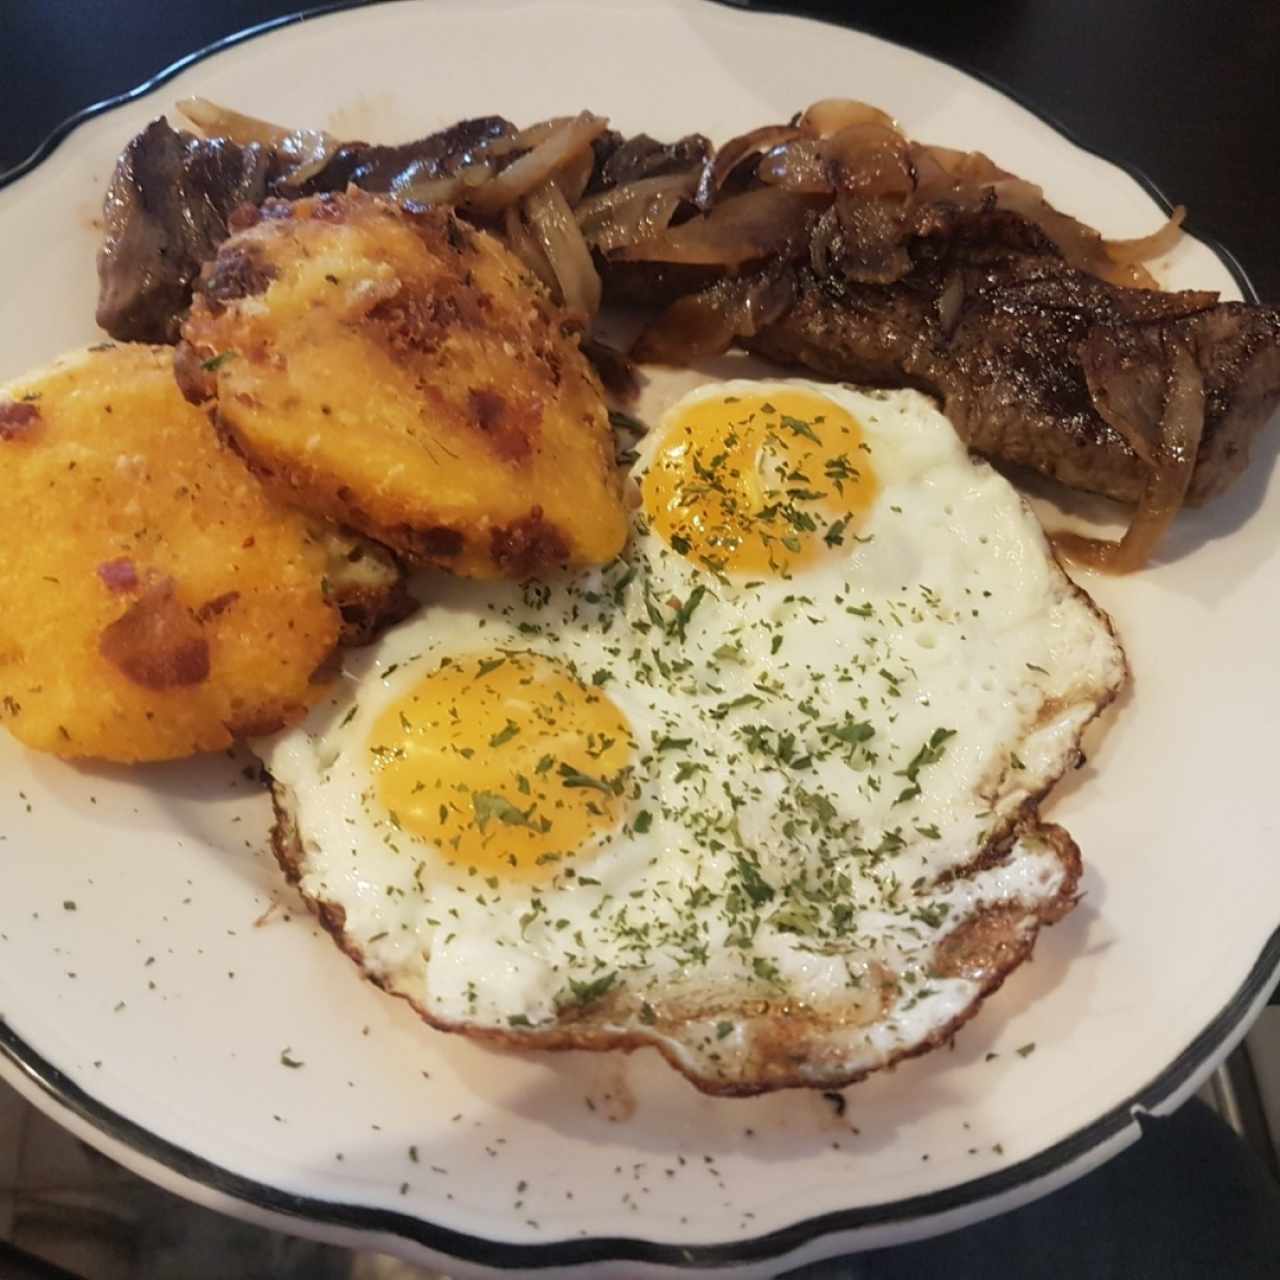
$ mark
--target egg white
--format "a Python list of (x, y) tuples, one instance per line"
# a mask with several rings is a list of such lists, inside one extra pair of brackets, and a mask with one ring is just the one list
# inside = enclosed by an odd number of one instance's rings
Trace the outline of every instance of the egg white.
[[(300, 886), (310, 900), (341, 906), (345, 938), (370, 973), (444, 1025), (522, 1031), (557, 1027), (607, 992), (610, 1027), (642, 1035), (654, 1024), (697, 1071), (729, 1079), (753, 1060), (749, 1020), (736, 1016), (751, 1001), (847, 1012), (846, 1076), (921, 1043), (974, 1002), (981, 984), (971, 977), (936, 978), (930, 967), (939, 940), (980, 907), (1046, 902), (1062, 891), (1069, 870), (1052, 847), (1029, 835), (993, 861), (991, 846), (1074, 760), (1082, 729), (1125, 679), (1124, 657), (1107, 622), (1057, 567), (1035, 518), (1005, 479), (970, 456), (933, 403), (913, 391), (873, 392), (791, 380), (711, 384), (671, 406), (664, 423), (701, 399), (799, 388), (831, 399), (860, 421), (881, 490), (856, 539), (790, 578), (720, 579), (669, 548), (635, 510), (631, 542), (622, 559), (584, 575), (525, 585), (431, 578), (423, 611), (347, 662), (340, 691), (302, 726), (258, 744), (300, 844)], [(574, 871), (540, 885), (447, 872), (440, 852), (396, 828), (376, 801), (368, 747), (372, 722), (443, 659), (500, 650), (538, 653), (572, 666), (586, 683), (607, 672), (603, 690), (626, 715), (638, 746), (622, 820), (578, 857)], [(632, 476), (642, 478), (663, 438), (662, 423), (642, 443)], [(885, 973), (894, 977), (888, 1016), (873, 1016)], [(838, 736), (848, 724), (873, 727), (865, 745)], [(706, 590), (682, 627), (675, 614), (698, 586)], [(817, 897), (816, 917), (798, 887), (803, 881)]]

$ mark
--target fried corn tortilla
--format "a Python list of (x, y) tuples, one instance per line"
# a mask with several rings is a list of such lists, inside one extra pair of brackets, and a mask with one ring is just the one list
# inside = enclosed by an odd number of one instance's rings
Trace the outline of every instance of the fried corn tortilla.
[(213, 401), (217, 425), (278, 497), (379, 539), (413, 562), (439, 565), (466, 576), (525, 578), (561, 565), (578, 566), (607, 561), (621, 550), (627, 531), (602, 390), (562, 315), (498, 240), (464, 225), (445, 209), (413, 213), (352, 189), (347, 194), (268, 204), (240, 220), (253, 222), (230, 237), (201, 275), (178, 359), (180, 378), (188, 398)]
[(0, 390), (0, 462), (6, 490), (0, 509), (0, 722), (28, 746), (62, 755), (125, 762), (163, 760), (226, 747), (239, 735), (285, 726), (299, 718), (315, 698), (314, 676), (338, 643), (341, 615), (325, 594), (326, 549), (303, 517), (272, 502), (254, 476), (177, 390), (171, 348), (109, 344), (71, 355)]

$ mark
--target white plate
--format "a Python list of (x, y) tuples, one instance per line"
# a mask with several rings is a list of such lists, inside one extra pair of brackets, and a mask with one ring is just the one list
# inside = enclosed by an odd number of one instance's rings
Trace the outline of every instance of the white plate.
[[(1241, 485), (1206, 512), (1185, 514), (1161, 564), (1132, 579), (1089, 583), (1118, 621), (1135, 669), (1133, 692), (1088, 766), (1050, 806), (1083, 846), (1087, 898), (947, 1051), (847, 1090), (847, 1114), (813, 1093), (734, 1102), (701, 1097), (652, 1055), (515, 1057), (435, 1033), (365, 983), (285, 891), (265, 847), (267, 804), (233, 760), (133, 770), (74, 768), (0, 741), (0, 1072), (43, 1108), (137, 1171), (212, 1205), (310, 1235), (385, 1249), (465, 1275), (482, 1268), (591, 1267), (594, 1273), (634, 1276), (733, 1264), (755, 1276), (830, 1254), (913, 1239), (1011, 1207), (1081, 1174), (1138, 1137), (1133, 1112), (1172, 1110), (1239, 1037), (1270, 986), (1280, 952), (1280, 882), (1271, 726), (1280, 721), (1278, 507), (1271, 438)], [(827, 96), (854, 94), (889, 109), (916, 138), (985, 150), (1005, 167), (1042, 183), (1053, 201), (1117, 237), (1145, 233), (1162, 213), (1137, 180), (1079, 147), (995, 90), (949, 67), (853, 31), (686, 0), (550, 0), (536, 4), (438, 2), (355, 9), (279, 27), (194, 62), (147, 94), (80, 124), (29, 174), (0, 191), (1, 378), (93, 338), (95, 214), (116, 153), (137, 129), (193, 92), (259, 115), (387, 140), (408, 138), (470, 114), (499, 112), (524, 122), (590, 105), (623, 129), (670, 137), (695, 128), (721, 139)], [(1160, 269), (1167, 284), (1240, 293), (1223, 257), (1186, 241)]]

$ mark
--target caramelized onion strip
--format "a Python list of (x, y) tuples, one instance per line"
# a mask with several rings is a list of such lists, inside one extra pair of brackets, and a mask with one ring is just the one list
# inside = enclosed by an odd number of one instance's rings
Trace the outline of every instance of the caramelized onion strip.
[(594, 169), (595, 159), (592, 147), (586, 146), (556, 172), (553, 178), (571, 208), (577, 205), (582, 198)]
[(625, 246), (651, 239), (665, 231), (681, 202), (692, 197), (697, 178), (696, 170), (683, 173), (641, 179), (603, 191), (578, 203), (573, 212), (588, 244), (606, 253)]
[(849, 126), (821, 143), (835, 186), (841, 190), (867, 198), (905, 200), (915, 192), (915, 175), (906, 141), (896, 129), (875, 123), (861, 123)]
[(709, 209), (718, 193), (734, 169), (752, 156), (767, 152), (780, 145), (805, 136), (800, 129), (785, 124), (758, 128), (732, 139), (719, 148), (704, 167), (697, 188), (696, 201), (700, 208)]
[(1016, 213), (1034, 223), (1058, 249), (1069, 264), (1110, 283), (1124, 287), (1153, 289), (1159, 285), (1139, 263), (1168, 250), (1176, 240), (1181, 219), (1180, 210), (1155, 235), (1134, 241), (1106, 242), (1096, 230), (1052, 207), (1044, 198), (1042, 188), (1003, 170), (981, 152), (965, 152), (938, 146), (911, 144), (910, 157), (916, 171), (916, 200), (922, 203), (945, 201), (966, 208), (978, 208), (993, 198), (997, 208)]
[(1060, 531), (1051, 536), (1055, 549), (1072, 561), (1111, 573), (1128, 573), (1145, 566), (1183, 504), (1192, 479), (1204, 424), (1205, 400), (1203, 377), (1192, 350), (1181, 342), (1173, 348), (1169, 390), (1162, 422), (1160, 450), (1128, 529), (1118, 542), (1094, 538), (1069, 531)]
[(543, 185), (558, 171), (570, 165), (607, 127), (607, 119), (584, 112), (555, 127), (531, 150), (515, 160), (493, 179), (466, 194), (465, 206), (479, 214), (495, 214)]
[(555, 277), (561, 302), (585, 325), (596, 315), (600, 305), (602, 285), (586, 242), (563, 194), (554, 181), (548, 181), (545, 185), (528, 195), (522, 203), (529, 230), (545, 257)]
[(832, 194), (835, 189), (828, 158), (821, 141), (807, 136), (773, 147), (762, 156), (757, 166), (756, 177), (765, 184), (800, 192)]
[(207, 137), (222, 136), (239, 145), (255, 143), (275, 150), (285, 163), (287, 169), (284, 184), (297, 186), (321, 170), (341, 145), (339, 140), (326, 132), (312, 129), (291, 129), (235, 111), (200, 97), (190, 97), (177, 102), (177, 110)]
[(504, 212), (504, 231), (507, 245), (516, 255), (553, 294), (558, 290), (558, 282), (554, 271), (545, 253), (525, 223), (522, 207), (517, 204), (508, 207)]
[(798, 120), (798, 127), (802, 132), (821, 138), (830, 136), (854, 125), (872, 124), (886, 127), (898, 132), (896, 122), (884, 111), (858, 100), (833, 98), (820, 100), (810, 105)]
[(1105, 251), (1114, 262), (1124, 264), (1140, 263), (1165, 255), (1175, 247), (1181, 238), (1181, 228), (1186, 216), (1186, 207), (1179, 205), (1172, 212), (1169, 218), (1155, 233), (1135, 239), (1104, 241)]
[(401, 204), (430, 205), (441, 204), (456, 204), (463, 201), (469, 191), (490, 180), (493, 172), (488, 166), (480, 163), (474, 163), (464, 167), (454, 174), (446, 177), (415, 177), (412, 173), (404, 177), (399, 176), (393, 181), (390, 194)]
[(918, 193), (921, 199), (936, 200), (955, 194), (957, 188), (975, 192), (994, 183), (1010, 179), (1013, 175), (999, 167), (982, 152), (967, 152), (935, 145), (912, 143), (909, 148), (918, 179)]
[(829, 202), (821, 197), (807, 196), (777, 188), (765, 187), (727, 199), (716, 205), (708, 215), (690, 220), (653, 239), (623, 248), (615, 256), (620, 260), (732, 266), (789, 252), (792, 246), (805, 235), (812, 212)]

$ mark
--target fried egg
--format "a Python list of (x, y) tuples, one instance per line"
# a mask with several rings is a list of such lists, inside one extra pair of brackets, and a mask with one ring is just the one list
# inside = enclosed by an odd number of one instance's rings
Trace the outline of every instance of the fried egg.
[(945, 1040), (1029, 952), (1038, 928), (1073, 906), (1081, 863), (1067, 833), (1039, 822), (1036, 803), (1077, 759), (1082, 730), (1122, 687), (1127, 666), (1108, 620), (1059, 568), (1033, 515), (1004, 478), (968, 455), (949, 423), (923, 395), (789, 381), (709, 384), (673, 403), (641, 444), (629, 477), (632, 528), (624, 554), (590, 572), (516, 585), (431, 578), (424, 612), (348, 662), (341, 692), (299, 728), (258, 744), (276, 786), (278, 857), (364, 972), (439, 1027), (530, 1047), (655, 1047), (705, 1091), (742, 1094), (795, 1085), (834, 1087)]

